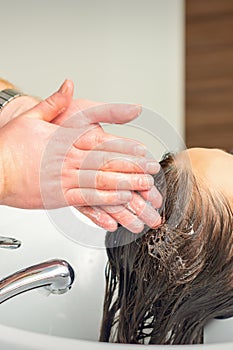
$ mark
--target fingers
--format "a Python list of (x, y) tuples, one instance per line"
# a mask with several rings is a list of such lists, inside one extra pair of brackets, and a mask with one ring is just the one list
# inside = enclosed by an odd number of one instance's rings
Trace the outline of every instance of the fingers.
[(119, 124), (123, 124), (128, 122), (134, 119), (140, 114), (142, 109), (140, 105), (126, 104), (112, 104), (107, 103), (109, 104), (103, 104), (81, 111), (82, 117), (88, 120), (90, 124), (93, 124), (101, 122)]
[(116, 152), (124, 154), (130, 154), (138, 156), (145, 156), (146, 154), (146, 147), (139, 142), (131, 139), (122, 138), (114, 136), (114, 135), (103, 133), (103, 139), (102, 137), (101, 143), (95, 145), (95, 150), (99, 150), (111, 152)]
[(139, 157), (131, 155), (125, 155), (120, 153), (101, 151), (82, 151), (74, 148), (70, 151), (69, 155), (72, 166), (84, 170), (100, 170), (116, 172), (127, 172), (144, 173), (157, 174), (160, 169), (160, 165), (157, 161), (152, 158)]
[(130, 231), (134, 233), (139, 233), (143, 230), (144, 226), (144, 224), (139, 218), (126, 208), (123, 206), (105, 206), (101, 208), (111, 215), (112, 219), (113, 218), (123, 226), (127, 228)]
[[(52, 123), (63, 126), (68, 127), (76, 128), (80, 126), (80, 117), (79, 112), (80, 112), (84, 109), (90, 108), (104, 103), (81, 99), (74, 99), (67, 110), (63, 113), (62, 113), (57, 117), (52, 120)], [(85, 123), (86, 125), (87, 121), (85, 118)]]
[(159, 208), (162, 206), (163, 199), (161, 194), (155, 186), (153, 186), (150, 190), (146, 191), (141, 191), (140, 194), (146, 201), (150, 202), (153, 207), (158, 209)]
[[(101, 227), (109, 231), (115, 231), (117, 228), (117, 222), (119, 223), (133, 233), (137, 234), (141, 232), (144, 228), (144, 224), (154, 228), (161, 224), (161, 220), (159, 214), (139, 197), (135, 196), (131, 201), (130, 205), (127, 207), (123, 205), (106, 205), (101, 207), (77, 207), (77, 209), (89, 218), (96, 224)], [(136, 216), (139, 214), (140, 218)]]
[(26, 112), (24, 115), (30, 118), (40, 119), (48, 122), (52, 120), (63, 111), (68, 107), (72, 99), (73, 93), (73, 82), (69, 80), (65, 80), (65, 81), (62, 85), (59, 90), (49, 97), (43, 101), (39, 103), (34, 107)]
[(75, 147), (84, 150), (90, 150), (90, 149), (106, 151), (111, 152), (117, 152), (125, 154), (130, 154), (140, 156), (145, 156), (146, 150), (145, 146), (138, 141), (130, 139), (118, 137), (110, 134), (105, 133), (100, 127), (96, 127), (80, 136), (75, 143)]
[(76, 188), (72, 189), (68, 189), (65, 194), (65, 198), (67, 205), (74, 206), (91, 206), (114, 205), (118, 205), (127, 203), (132, 197), (131, 191), (110, 191), (100, 190), (85, 188), (82, 189)]
[[(133, 192), (133, 196), (130, 202), (125, 207), (124, 205), (118, 206), (106, 206), (101, 208), (106, 211), (113, 218), (123, 226), (129, 230), (134, 233), (140, 233), (143, 229), (145, 224), (150, 227), (155, 228), (161, 224), (161, 218), (158, 212), (139, 195)], [(146, 197), (150, 196), (148, 193)], [(157, 194), (157, 189), (155, 189)]]
[(69, 188), (95, 188), (101, 190), (127, 190), (142, 191), (150, 189), (154, 184), (154, 180), (152, 176), (147, 174), (129, 174), (113, 172), (109, 172), (90, 170), (79, 170), (70, 172), (70, 181), (66, 180), (66, 183), (64, 183), (64, 187)]
[(117, 226), (117, 221), (106, 212), (99, 207), (90, 207), (84, 206), (86, 207), (74, 207), (87, 217), (93, 222), (97, 225), (105, 229), (112, 232), (116, 230), (118, 225)]
[(150, 204), (146, 203), (142, 197), (138, 194), (133, 192), (133, 196), (130, 202), (127, 206), (127, 208), (131, 211), (144, 222), (144, 223), (150, 227), (154, 228), (160, 225), (161, 223), (161, 218), (159, 214)]

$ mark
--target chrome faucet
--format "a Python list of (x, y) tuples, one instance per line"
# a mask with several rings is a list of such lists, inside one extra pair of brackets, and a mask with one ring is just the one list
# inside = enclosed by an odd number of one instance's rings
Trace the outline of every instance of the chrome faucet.
[[(0, 281), (0, 304), (11, 298), (17, 295), (22, 293), (36, 288), (43, 287), (53, 294), (62, 294), (68, 291), (71, 287), (74, 281), (74, 271), (72, 267), (64, 260), (54, 259), (31, 266), (28, 267), (8, 276)], [(21, 242), (12, 238), (4, 237), (0, 237), (0, 247), (14, 249), (18, 248), (21, 244)]]
[(14, 238), (8, 237), (0, 236), (0, 246), (1, 248), (16, 249), (20, 247), (21, 246), (21, 242), (18, 240)]

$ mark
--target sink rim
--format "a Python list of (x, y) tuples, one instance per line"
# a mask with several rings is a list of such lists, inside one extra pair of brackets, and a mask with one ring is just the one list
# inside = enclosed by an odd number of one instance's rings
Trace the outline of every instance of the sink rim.
[[(7, 345), (11, 346), (10, 350), (30, 350), (48, 350), (46, 349), (55, 350), (63, 350), (68, 347), (71, 350), (75, 350), (79, 349), (88, 350), (92, 349), (94, 347), (98, 350), (111, 346), (116, 349), (123, 350), (126, 346), (132, 349), (135, 349), (135, 344), (114, 344), (99, 342), (77, 339), (68, 338), (51, 335), (40, 333), (38, 333), (7, 326), (0, 324), (0, 345), (4, 345), (4, 348), (7, 349)], [(192, 345), (191, 348), (196, 350), (199, 349), (206, 349), (219, 350), (219, 348), (226, 350), (231, 350), (233, 346), (233, 342), (226, 342), (222, 343), (217, 343), (196, 345)], [(166, 345), (166, 349), (190, 349), (190, 345)], [(165, 349), (164, 345), (155, 345), (157, 350)], [(144, 349), (152, 349), (154, 345), (144, 345)], [(142, 345), (137, 345), (141, 347)]]

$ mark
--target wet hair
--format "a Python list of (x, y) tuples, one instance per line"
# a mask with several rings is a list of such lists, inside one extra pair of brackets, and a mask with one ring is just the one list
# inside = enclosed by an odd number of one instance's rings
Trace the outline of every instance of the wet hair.
[(233, 316), (233, 232), (232, 211), (228, 202), (220, 193), (209, 190), (207, 184), (196, 178), (188, 166), (182, 166), (180, 162), (176, 162), (175, 156), (168, 153), (161, 162), (161, 171), (154, 177), (155, 183), (163, 195), (164, 203), (160, 210), (163, 220), (162, 225), (156, 229), (145, 228), (144, 232), (139, 236), (133, 234), (121, 226), (114, 232), (108, 232), (106, 236), (106, 247), (108, 258), (105, 272), (106, 278), (106, 287), (100, 336), (100, 341), (108, 342), (144, 344), (192, 344), (203, 343), (203, 328), (210, 319)]

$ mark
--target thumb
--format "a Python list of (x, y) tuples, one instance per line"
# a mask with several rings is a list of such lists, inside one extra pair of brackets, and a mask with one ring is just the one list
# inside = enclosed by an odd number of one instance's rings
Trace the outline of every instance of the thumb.
[(70, 80), (65, 80), (64, 82), (59, 89), (59, 90), (46, 99), (41, 102), (31, 109), (24, 113), (24, 116), (31, 118), (43, 120), (49, 122), (66, 109), (69, 105), (72, 99), (74, 90), (74, 86), (72, 81)]

